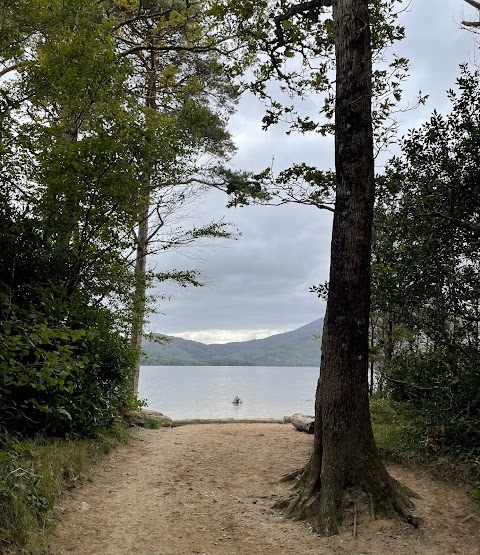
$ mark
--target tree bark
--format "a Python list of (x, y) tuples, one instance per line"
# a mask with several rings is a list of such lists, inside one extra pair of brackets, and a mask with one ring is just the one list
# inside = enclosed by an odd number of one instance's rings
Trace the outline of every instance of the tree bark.
[[(140, 362), (146, 307), (146, 275), (149, 231), (149, 219), (151, 204), (151, 196), (150, 170), (146, 167), (143, 196), (141, 200), (137, 238), (137, 243), (135, 267), (135, 287), (133, 305), (131, 340), (132, 347), (136, 350), (137, 354), (133, 375), (133, 388), (134, 396), (138, 397), (138, 387), (140, 371)], [(156, 54), (152, 46), (149, 59), (146, 96), (145, 104), (147, 108), (157, 111), (157, 63)]]
[(135, 268), (135, 287), (133, 305), (131, 344), (137, 353), (133, 375), (133, 388), (134, 396), (137, 398), (140, 369), (140, 360), (146, 305), (146, 269), (148, 242), (148, 224), (150, 208), (150, 197), (148, 194), (144, 200), (137, 233), (137, 242)]
[[(374, 370), (375, 366), (373, 358), (370, 362), (370, 372), (369, 391), (369, 395), (373, 397), (374, 391)], [(371, 321), (370, 326), (370, 346), (372, 350), (371, 357), (373, 357), (373, 349), (375, 345), (375, 325), (373, 321)]]
[(381, 460), (374, 441), (370, 418), (368, 392), (368, 335), (370, 300), (370, 260), (374, 197), (374, 168), (371, 105), (371, 88), (372, 74), (368, 0), (338, 0), (334, 4), (334, 26), (336, 57), (335, 161), (336, 169), (336, 200), (332, 234), (329, 291), (322, 344), (321, 367), (316, 396), (314, 450), (286, 512), (290, 518), (311, 518), (317, 532), (326, 536), (338, 533), (343, 519), (344, 508), (354, 501), (356, 507), (364, 506), (368, 514), (380, 514), (390, 517), (396, 512), (409, 517), (410, 502), (397, 483), (390, 478)]

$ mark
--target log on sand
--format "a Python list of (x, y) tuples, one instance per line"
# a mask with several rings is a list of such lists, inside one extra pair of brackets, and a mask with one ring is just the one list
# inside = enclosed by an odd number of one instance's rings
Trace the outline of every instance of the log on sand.
[(291, 424), (298, 430), (312, 434), (314, 433), (314, 426), (315, 418), (311, 416), (308, 416), (298, 413), (291, 415), (290, 420)]

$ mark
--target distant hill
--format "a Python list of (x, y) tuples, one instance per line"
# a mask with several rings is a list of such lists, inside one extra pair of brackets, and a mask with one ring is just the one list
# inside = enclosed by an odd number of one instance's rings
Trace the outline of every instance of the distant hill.
[(172, 365), (211, 366), (320, 366), (320, 340), (313, 337), (321, 333), (323, 328), (323, 317), (293, 331), (275, 335), (262, 339), (222, 344), (206, 344), (176, 337), (169, 337), (170, 341), (164, 344), (144, 340), (143, 347), (146, 356), (142, 360), (143, 365)]

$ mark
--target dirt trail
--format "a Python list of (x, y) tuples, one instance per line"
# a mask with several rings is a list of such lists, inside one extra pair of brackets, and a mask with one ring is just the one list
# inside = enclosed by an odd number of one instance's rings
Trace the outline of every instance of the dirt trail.
[(479, 509), (466, 492), (455, 486), (431, 480), (422, 471), (391, 467), (392, 474), (421, 495), (415, 513), (425, 520), (418, 530), (391, 521), (359, 522), (357, 539), (353, 541), (350, 530), (334, 538), (318, 538), (305, 523), (285, 521), (271, 507), (277, 498), (287, 494), (289, 486), (276, 482), (281, 475), (300, 466), (306, 459), (312, 445), (312, 437), (297, 431), (287, 424), (207, 424), (168, 429), (138, 431), (129, 445), (119, 448), (98, 468), (92, 481), (64, 496), (59, 504), (60, 521), (51, 546), (53, 555), (185, 555), (189, 554), (234, 555), (284, 554), (289, 555), (480, 555), (480, 522)]

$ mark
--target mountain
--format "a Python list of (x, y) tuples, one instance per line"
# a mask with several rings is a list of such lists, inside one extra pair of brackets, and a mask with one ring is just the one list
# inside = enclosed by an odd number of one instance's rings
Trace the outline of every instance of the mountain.
[(320, 340), (313, 336), (322, 333), (323, 325), (323, 317), (293, 331), (275, 335), (262, 339), (222, 344), (206, 344), (181, 338), (169, 336), (170, 341), (164, 344), (144, 340), (143, 345), (144, 356), (141, 363), (145, 365), (180, 365), (203, 366), (320, 366)]

